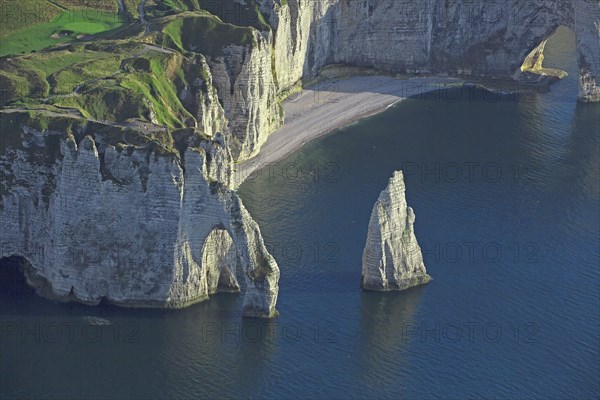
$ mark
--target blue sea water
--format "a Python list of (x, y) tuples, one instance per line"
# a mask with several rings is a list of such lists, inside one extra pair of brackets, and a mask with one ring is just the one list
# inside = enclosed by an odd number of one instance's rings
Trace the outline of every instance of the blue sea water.
[[(0, 272), (1, 364), (0, 394), (4, 397), (80, 398), (409, 398), (597, 398), (600, 394), (600, 247), (600, 105), (577, 103), (577, 68), (572, 33), (560, 30), (547, 46), (545, 66), (565, 68), (571, 76), (553, 86), (549, 93), (501, 97), (470, 88), (460, 91), (460, 99), (439, 92), (405, 101), (372, 118), (368, 118), (310, 143), (281, 162), (262, 169), (238, 190), (246, 206), (260, 226), (266, 242), (281, 268), (279, 318), (272, 321), (241, 320), (241, 295), (219, 295), (210, 301), (180, 311), (133, 310), (104, 306), (92, 308), (74, 304), (60, 305), (39, 298), (23, 284), (17, 271), (5, 262)], [(400, 293), (372, 293), (360, 291), (361, 260), (371, 208), (394, 170), (404, 169), (408, 202), (416, 212), (415, 229), (432, 283)]]

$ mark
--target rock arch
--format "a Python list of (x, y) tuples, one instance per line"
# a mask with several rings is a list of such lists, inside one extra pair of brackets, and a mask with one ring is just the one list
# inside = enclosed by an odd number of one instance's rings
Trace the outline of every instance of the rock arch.
[[(334, 1), (314, 2), (315, 13), (327, 5), (311, 28), (312, 35), (306, 35), (307, 44), (298, 58), (305, 61), (305, 75), (314, 75), (328, 63), (345, 64), (389, 70), (394, 72), (424, 74), (445, 74), (456, 76), (510, 79), (518, 77), (523, 61), (561, 25), (569, 27), (576, 35), (578, 59), (580, 71), (580, 85), (579, 98), (584, 101), (600, 101), (600, 2), (596, 0), (371, 0), (367, 1)], [(279, 26), (282, 36), (284, 28)]]
[(219, 292), (240, 292), (240, 287), (237, 277), (238, 255), (232, 238), (228, 231), (223, 227), (216, 226), (207, 237), (202, 248), (202, 255), (201, 266), (206, 278), (207, 290), (210, 295)]
[[(97, 304), (103, 301), (123, 306), (140, 307), (179, 308), (207, 299), (212, 292), (245, 287), (244, 316), (271, 317), (276, 315), (279, 272), (276, 262), (266, 249), (259, 229), (230, 185), (230, 156), (223, 145), (212, 141), (186, 150), (182, 161), (173, 153), (163, 153), (141, 147), (130, 152), (119, 152), (104, 143), (100, 133), (93, 133), (78, 140), (64, 132), (40, 132), (24, 127), (17, 134), (25, 145), (7, 150), (0, 158), (13, 160), (8, 171), (16, 184), (0, 196), (0, 257), (21, 256), (31, 265), (26, 274), (28, 282), (44, 297), (60, 300), (74, 300), (87, 304)], [(46, 155), (50, 147), (59, 153), (47, 163), (29, 163), (30, 159)], [(210, 257), (206, 247), (216, 247), (217, 257)], [(241, 278), (234, 280), (233, 260)], [(52, 147), (45, 140), (55, 139)], [(117, 179), (126, 175), (128, 180)]]
[(529, 76), (527, 75), (549, 76), (556, 79), (561, 79), (566, 76), (566, 72), (561, 70), (544, 67), (545, 54), (544, 53), (548, 42), (556, 33), (561, 27), (569, 31), (574, 36), (574, 32), (569, 28), (563, 25), (562, 25), (556, 29), (547, 37), (541, 41), (539, 45), (532, 50), (527, 56), (523, 62), (519, 71), (515, 72), (515, 78), (519, 79), (522, 75)]
[(207, 299), (212, 294), (219, 292), (233, 292), (244, 291), (243, 315), (249, 317), (272, 317), (277, 314), (275, 307), (278, 294), (279, 269), (275, 260), (267, 250), (258, 226), (245, 208), (240, 198), (230, 190), (210, 182), (205, 151), (188, 149), (185, 154), (186, 166), (183, 179), (184, 185), (179, 216), (179, 225), (174, 255), (174, 269), (167, 299), (175, 308)]

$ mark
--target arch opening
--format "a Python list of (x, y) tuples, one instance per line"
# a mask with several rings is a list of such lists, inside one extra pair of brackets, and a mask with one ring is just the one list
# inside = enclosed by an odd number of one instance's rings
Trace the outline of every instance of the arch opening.
[(217, 293), (240, 293), (240, 286), (237, 275), (238, 271), (239, 257), (234, 241), (229, 231), (221, 225), (213, 228), (210, 233), (206, 238), (202, 248), (201, 268), (206, 277), (209, 295)]
[(560, 25), (549, 33), (524, 59), (519, 72), (520, 78), (530, 81), (544, 82), (550, 84), (566, 78), (573, 72), (571, 63), (567, 57), (576, 58), (576, 52), (575, 33), (568, 27), (564, 25)]

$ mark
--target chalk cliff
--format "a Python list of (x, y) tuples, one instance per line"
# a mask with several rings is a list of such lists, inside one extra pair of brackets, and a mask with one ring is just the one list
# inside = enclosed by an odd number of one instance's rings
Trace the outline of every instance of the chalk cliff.
[[(244, 316), (274, 317), (278, 290), (279, 267), (264, 245), (259, 229), (229, 185), (232, 159), (223, 138), (209, 139), (198, 138), (180, 154), (152, 140), (139, 138), (127, 131), (74, 119), (50, 118), (50, 126), (41, 131), (26, 113), (12, 112), (2, 114), (3, 129), (11, 128), (11, 142), (3, 141), (0, 153), (2, 177), (0, 212), (2, 230), (1, 257), (20, 256), (27, 261), (25, 271), (28, 281), (43, 296), (95, 304), (103, 300), (125, 306), (179, 308), (200, 301), (219, 291), (245, 291)], [(128, 135), (137, 141), (133, 144), (124, 144)]]
[[(523, 65), (532, 53), (542, 53), (546, 41), (561, 25), (569, 28), (576, 34), (580, 78), (579, 100), (584, 101), (600, 101), (600, 2), (596, 0), (402, 0), (398, 1), (380, 0), (291, 0), (284, 2), (277, 0), (257, 0), (257, 4), (269, 27), (255, 32), (253, 44), (238, 46), (232, 45), (209, 62), (214, 83), (223, 102), (232, 138), (234, 158), (242, 161), (256, 154), (268, 134), (283, 123), (283, 116), (277, 105), (277, 96), (299, 82), (316, 77), (321, 69), (330, 64), (346, 64), (409, 74), (437, 74), (476, 79), (485, 78), (512, 80), (519, 86)], [(224, 19), (236, 23), (235, 15), (245, 15), (247, 2), (233, 1), (215, 10)]]
[(584, 101), (600, 101), (600, 2), (596, 0), (403, 0), (396, 1), (382, 0), (356, 1), (352, 0), (288, 1), (284, 7), (277, 0), (262, 0), (261, 7), (267, 13), (274, 28), (276, 61), (275, 65), (279, 84), (283, 87), (303, 77), (314, 76), (325, 64), (342, 63), (399, 72), (445, 74), (470, 77), (518, 78), (525, 58), (556, 31), (559, 26), (568, 26), (576, 35), (580, 71), (580, 99)]
[[(141, 6), (145, 30), (128, 29), (115, 39), (66, 46), (49, 52), (0, 59), (0, 104), (7, 109), (2, 112), (2, 141), (0, 145), (0, 218), (2, 226), (2, 257), (18, 255), (28, 260), (27, 279), (45, 295), (94, 303), (104, 299), (119, 304), (135, 306), (181, 307), (206, 298), (217, 291), (245, 291), (245, 315), (274, 316), (279, 268), (264, 246), (260, 232), (233, 190), (234, 164), (256, 155), (270, 133), (285, 121), (280, 102), (290, 88), (314, 77), (328, 64), (347, 64), (409, 74), (435, 74), (479, 78), (521, 79), (523, 64), (541, 61), (545, 42), (560, 25), (568, 26), (576, 34), (580, 79), (579, 97), (583, 101), (600, 101), (600, 2), (593, 0), (230, 0), (211, 2), (153, 0)], [(401, 217), (408, 233), (413, 231), (409, 207)], [(419, 264), (418, 256), (398, 253), (390, 261), (406, 256), (410, 266)], [(368, 267), (364, 287), (377, 287), (372, 281), (376, 271)], [(47, 58), (61, 58), (61, 71), (48, 68)], [(391, 274), (386, 287), (401, 287), (406, 283)]]
[(381, 193), (373, 208), (369, 224), (367, 239), (362, 259), (362, 272), (361, 285), (362, 289), (379, 291), (400, 290), (427, 283), (431, 280), (424, 266), (421, 250), (416, 239), (413, 226), (415, 221), (415, 216), (412, 208), (407, 206), (405, 195), (405, 186), (402, 171), (397, 171), (390, 179), (388, 185)]

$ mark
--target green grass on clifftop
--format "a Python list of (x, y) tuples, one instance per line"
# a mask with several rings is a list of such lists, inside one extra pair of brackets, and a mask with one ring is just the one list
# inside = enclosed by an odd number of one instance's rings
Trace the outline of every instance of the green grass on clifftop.
[(230, 45), (251, 45), (255, 44), (252, 27), (241, 27), (231, 24), (222, 22), (219, 18), (206, 12), (200, 12), (198, 13), (186, 13), (166, 24), (163, 29), (165, 35), (163, 43), (166, 46), (175, 48), (183, 52), (187, 52), (200, 53), (210, 57), (216, 57), (222, 54), (224, 48)]
[[(100, 10), (114, 13), (119, 11), (119, 0), (51, 0), (69, 9), (78, 9), (82, 8)], [(124, 10), (130, 17), (136, 18), (139, 16), (138, 9), (141, 0), (123, 0)]]
[(93, 35), (117, 29), (125, 23), (121, 15), (95, 10), (75, 10), (73, 11), (65, 11), (50, 21), (28, 27), (2, 37), (0, 44), (0, 56), (13, 55), (35, 51), (60, 44), (74, 42), (84, 39), (89, 39), (88, 35)]
[(50, 0), (55, 3), (60, 5), (70, 10), (73, 9), (79, 9), (83, 8), (90, 9), (101, 10), (109, 12), (114, 12), (118, 11), (118, 0)]
[(256, 0), (237, 1), (235, 0), (153, 0), (153, 5), (148, 4), (147, 9), (148, 13), (157, 17), (179, 13), (186, 11), (206, 11), (219, 18), (223, 22), (242, 27), (253, 27), (262, 31), (269, 30), (270, 26), (267, 19), (262, 13), (259, 8)]
[[(206, 84), (210, 79), (201, 55), (211, 58), (220, 57), (228, 46), (256, 46), (259, 33), (254, 26), (242, 26), (227, 22), (203, 9), (211, 3), (193, 0), (148, 0), (146, 9), (160, 6), (168, 9), (165, 14), (151, 21), (151, 31), (144, 35), (145, 28), (140, 24), (129, 24), (124, 28), (118, 29), (125, 22), (117, 13), (104, 11), (113, 8), (113, 1), (52, 0), (45, 20), (34, 25), (24, 25), (1, 39), (0, 66), (0, 106), (14, 110), (51, 109), (53, 114), (83, 117), (91, 122), (124, 127), (148, 127), (149, 123), (171, 129), (198, 128), (198, 102), (203, 99), (209, 89)], [(248, 0), (243, 6), (255, 11), (258, 28), (270, 29), (260, 13), (254, 0)], [(139, 4), (139, 0), (123, 0), (124, 12), (130, 15)], [(92, 7), (96, 9), (81, 8), (75, 11), (64, 11), (64, 7)], [(155, 15), (148, 13), (147, 19)]]
[(16, 107), (46, 104), (61, 108), (77, 109), (85, 118), (97, 121), (124, 123), (131, 120), (146, 121), (172, 128), (183, 128), (187, 123), (194, 124), (195, 119), (186, 109), (177, 95), (178, 91), (176, 83), (185, 80), (182, 64), (185, 58), (177, 52), (169, 53), (158, 51), (144, 43), (107, 41), (98, 43), (71, 45), (63, 49), (0, 60), (0, 88), (2, 92), (0, 104)]
[(0, 99), (0, 105), (27, 98), (35, 99), (47, 97), (52, 94), (67, 94), (72, 92), (76, 86), (90, 79), (98, 78), (112, 74), (119, 69), (118, 63), (127, 49), (131, 51), (139, 49), (140, 45), (116, 45), (78, 44), (63, 49), (41, 53), (33, 53), (25, 56), (0, 59), (0, 90), (2, 95)]
[(31, 26), (36, 24), (45, 23), (50, 21), (65, 11), (59, 7), (45, 0), (0, 0), (0, 39), (14, 32)]

